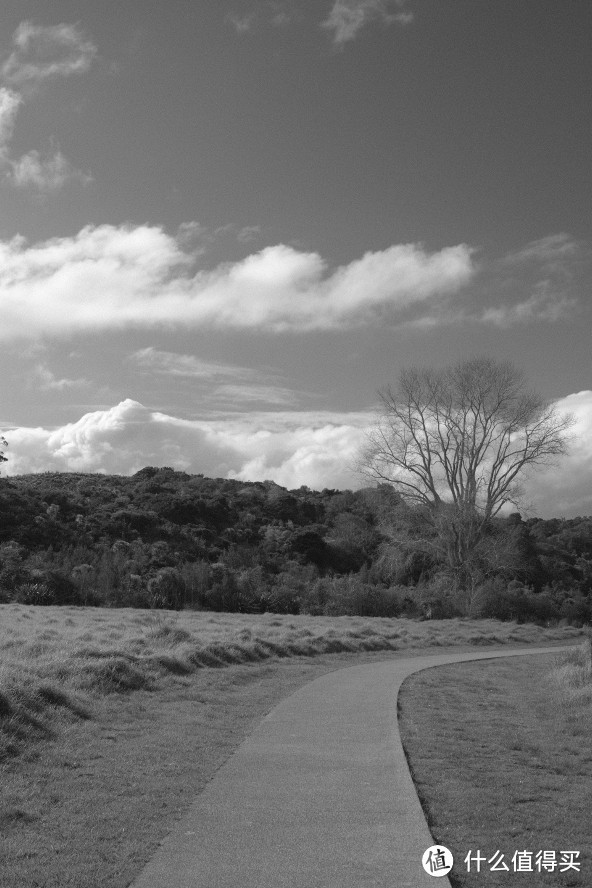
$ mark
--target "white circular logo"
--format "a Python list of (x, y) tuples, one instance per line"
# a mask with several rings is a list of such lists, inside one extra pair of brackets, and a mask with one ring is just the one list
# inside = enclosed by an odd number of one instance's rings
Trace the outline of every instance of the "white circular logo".
[(424, 853), (422, 857), (422, 865), (425, 871), (430, 875), (436, 877), (440, 877), (449, 873), (453, 866), (453, 856), (449, 849), (442, 845), (435, 845), (428, 848)]

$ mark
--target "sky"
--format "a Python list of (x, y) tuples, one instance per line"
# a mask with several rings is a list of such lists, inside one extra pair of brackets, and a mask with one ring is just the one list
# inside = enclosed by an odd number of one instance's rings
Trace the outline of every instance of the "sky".
[(438, 367), (479, 355), (513, 362), (542, 396), (577, 419), (570, 453), (558, 466), (534, 472), (526, 487), (528, 514), (559, 517), (592, 514), (592, 298), (592, 115), (592, 4), (587, 0), (223, 0), (122, 0), (107, 4), (86, 0), (3, 0), (0, 17), (0, 424), (8, 443), (4, 475), (44, 471), (132, 473), (147, 465), (165, 465), (206, 476), (273, 481), (289, 488), (354, 488), (366, 483), (354, 471), (356, 454), (377, 413), (377, 392), (411, 365)]

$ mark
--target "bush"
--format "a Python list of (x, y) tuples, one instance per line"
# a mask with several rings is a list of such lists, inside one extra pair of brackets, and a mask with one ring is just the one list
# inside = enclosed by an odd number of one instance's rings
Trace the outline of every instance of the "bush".
[(209, 563), (204, 560), (193, 562), (185, 562), (180, 566), (179, 571), (183, 581), (185, 590), (185, 598), (184, 603), (186, 607), (192, 607), (197, 608), (203, 606), (207, 592), (210, 586), (211, 578), (211, 571)]
[(56, 603), (50, 590), (46, 584), (41, 582), (23, 582), (15, 589), (12, 600), (18, 603), (28, 605), (52, 605)]
[(162, 567), (155, 576), (148, 580), (147, 589), (149, 596), (150, 607), (164, 609), (181, 609), (184, 600), (185, 586), (183, 578), (178, 570), (172, 567)]
[(211, 586), (204, 595), (203, 603), (206, 608), (219, 611), (225, 611), (236, 612), (240, 610), (241, 602), (241, 593), (234, 574), (227, 569), (222, 563), (212, 564), (212, 582)]
[(328, 615), (332, 616), (345, 615), (385, 617), (396, 617), (403, 611), (403, 595), (400, 587), (391, 587), (387, 588), (366, 582), (357, 575), (351, 574), (344, 577), (320, 578), (313, 583), (308, 594), (302, 603), (302, 612), (314, 615)]
[(403, 609), (403, 598), (398, 587), (393, 586), (386, 588), (369, 584), (353, 586), (350, 593), (352, 610), (355, 615), (373, 617), (398, 617)]
[(592, 621), (592, 603), (589, 598), (578, 592), (572, 592), (562, 603), (560, 607), (559, 616), (573, 625), (581, 626)]
[(545, 587), (542, 592), (536, 592), (515, 580), (506, 585), (499, 577), (484, 584), (480, 589), (479, 609), (475, 616), (495, 618), (504, 621), (533, 622), (545, 625), (562, 618), (579, 625), (590, 620), (590, 604), (587, 599), (577, 593), (573, 596), (560, 602), (551, 589)]
[(302, 607), (302, 601), (306, 593), (306, 583), (301, 579), (288, 571), (277, 576), (273, 585), (266, 589), (260, 589), (260, 610), (284, 614), (300, 614)]
[(532, 621), (544, 625), (557, 620), (558, 614), (556, 603), (550, 595), (543, 592), (535, 592), (526, 588), (524, 595), (524, 621)]
[(60, 570), (53, 569), (49, 570), (32, 570), (30, 579), (21, 583), (15, 588), (13, 596), (14, 601), (24, 604), (51, 605), (79, 605), (83, 603), (78, 586), (67, 574)]
[(426, 619), (443, 619), (465, 615), (470, 605), (469, 598), (454, 587), (454, 579), (447, 574), (443, 573), (436, 575), (429, 580), (418, 585), (414, 590), (407, 588), (407, 597), (415, 602), (416, 611), (418, 615)]

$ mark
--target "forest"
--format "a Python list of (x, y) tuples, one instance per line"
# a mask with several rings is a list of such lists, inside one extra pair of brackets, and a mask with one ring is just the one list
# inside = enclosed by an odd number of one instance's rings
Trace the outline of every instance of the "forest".
[(173, 609), (189, 608), (252, 613), (268, 612), (322, 615), (405, 616), (427, 619), (466, 616), (547, 624), (559, 621), (579, 625), (590, 621), (592, 610), (592, 517), (554, 519), (524, 518), (517, 512), (494, 518), (474, 558), (470, 581), (460, 589), (453, 584), (434, 530), (421, 507), (404, 502), (392, 486), (385, 483), (355, 491), (284, 489), (271, 481), (248, 482), (191, 475), (168, 468), (145, 467), (132, 476), (48, 472), (0, 479), (0, 602)]

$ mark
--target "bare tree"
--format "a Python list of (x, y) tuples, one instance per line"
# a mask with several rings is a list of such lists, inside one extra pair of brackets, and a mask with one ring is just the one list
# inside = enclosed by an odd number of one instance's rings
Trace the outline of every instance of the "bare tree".
[[(8, 445), (7, 441), (6, 440), (3, 436), (0, 436), (0, 447), (7, 447)], [(7, 458), (2, 450), (0, 450), (0, 463), (8, 460), (7, 459)]]
[(359, 470), (372, 480), (391, 483), (408, 504), (418, 506), (432, 527), (432, 544), (443, 550), (448, 565), (462, 577), (477, 546), (487, 533), (492, 520), (506, 504), (518, 505), (521, 494), (520, 483), (530, 469), (553, 460), (566, 452), (572, 418), (561, 414), (527, 387), (523, 374), (510, 364), (479, 357), (443, 369), (415, 368), (402, 371), (397, 390), (387, 389), (381, 392), (382, 414), (370, 432), (359, 462)]

